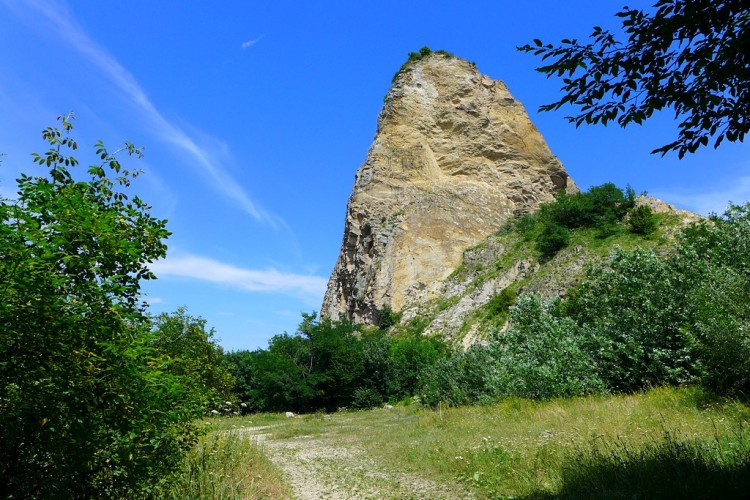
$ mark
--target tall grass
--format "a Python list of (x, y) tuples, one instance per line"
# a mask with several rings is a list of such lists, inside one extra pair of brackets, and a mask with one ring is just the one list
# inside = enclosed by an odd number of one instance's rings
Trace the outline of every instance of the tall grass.
[[(205, 438), (187, 461), (178, 485), (165, 497), (193, 499), (236, 498), (291, 498), (282, 476), (263, 455), (263, 449), (253, 444), (244, 427), (267, 426), (273, 440), (298, 440), (300, 436), (313, 436), (317, 444), (329, 448), (355, 448), (371, 471), (421, 477), (448, 488), (457, 481), (482, 498), (748, 498), (750, 490), (750, 408), (745, 402), (718, 397), (697, 387), (680, 388), (657, 388), (629, 395), (593, 396), (540, 401), (513, 399), (485, 406), (427, 409), (414, 405), (385, 409), (305, 415), (292, 419), (270, 414), (217, 420), (214, 432)], [(328, 470), (337, 477), (352, 473), (349, 464), (336, 462)]]
[(441, 481), (458, 480), (476, 491), (480, 497), (553, 497), (559, 495), (591, 497), (584, 492), (603, 488), (594, 497), (607, 498), (611, 492), (605, 488), (621, 475), (623, 485), (642, 484), (629, 498), (654, 498), (646, 493), (653, 487), (645, 478), (639, 482), (633, 477), (652, 470), (654, 480), (680, 485), (688, 472), (695, 475), (695, 482), (709, 483), (702, 491), (709, 491), (724, 482), (721, 492), (731, 498), (731, 492), (746, 485), (750, 455), (750, 408), (740, 402), (710, 396), (699, 388), (659, 388), (638, 394), (558, 399), (544, 402), (514, 399), (487, 406), (403, 411), (396, 422), (379, 410), (368, 416), (367, 427), (354, 425), (369, 451), (380, 462)]
[(162, 497), (177, 500), (207, 500), (286, 499), (291, 497), (291, 493), (284, 481), (280, 471), (268, 460), (260, 446), (241, 430), (215, 430), (204, 437), (192, 451), (184, 462), (181, 473), (169, 491), (164, 492)]
[(750, 494), (750, 432), (742, 428), (730, 436), (717, 436), (713, 439), (681, 437), (678, 433), (666, 431), (662, 439), (639, 446), (634, 446), (623, 440), (607, 444), (598, 444), (573, 456), (570, 461), (562, 470), (562, 485), (556, 496), (567, 498), (696, 498), (748, 498)]

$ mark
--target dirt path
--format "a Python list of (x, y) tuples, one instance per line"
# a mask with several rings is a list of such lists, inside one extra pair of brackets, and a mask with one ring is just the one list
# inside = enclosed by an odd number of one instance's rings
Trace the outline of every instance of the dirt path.
[(334, 499), (458, 499), (475, 497), (456, 484), (439, 484), (418, 475), (389, 470), (381, 464), (377, 464), (366, 452), (355, 438), (327, 433), (278, 439), (271, 439), (274, 425), (246, 429), (254, 441), (263, 444), (268, 456), (288, 477), (296, 498), (301, 500)]

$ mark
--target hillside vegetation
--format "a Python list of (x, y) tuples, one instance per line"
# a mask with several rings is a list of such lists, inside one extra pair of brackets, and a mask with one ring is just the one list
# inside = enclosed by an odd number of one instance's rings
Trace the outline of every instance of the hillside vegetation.
[[(492, 247), (491, 260), (473, 259), (456, 271), (454, 283), (469, 283), (456, 295), (439, 298), (408, 320), (391, 311), (383, 311), (381, 329), (328, 321), (307, 314), (296, 335), (274, 336), (267, 350), (231, 353), (227, 357), (241, 397), (253, 411), (306, 411), (354, 406), (364, 408), (415, 396), (428, 406), (487, 403), (511, 397), (538, 399), (636, 391), (659, 385), (701, 384), (719, 394), (740, 395), (750, 390), (750, 344), (747, 333), (748, 275), (750, 264), (745, 247), (750, 241), (750, 214), (747, 207), (731, 207), (723, 216), (687, 223), (676, 213), (655, 214), (630, 191), (606, 184), (575, 195), (563, 194), (534, 214), (516, 219), (478, 250)], [(484, 340), (465, 349), (446, 347), (443, 336), (429, 334), (441, 312), (457, 305), (489, 282), (494, 290), (479, 308), (466, 311), (462, 324), (482, 329)], [(495, 286), (521, 262), (526, 269), (503, 287)]]

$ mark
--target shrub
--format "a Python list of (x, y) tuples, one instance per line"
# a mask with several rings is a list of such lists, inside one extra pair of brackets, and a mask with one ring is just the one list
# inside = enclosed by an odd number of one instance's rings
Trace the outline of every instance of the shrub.
[(485, 310), (487, 317), (504, 317), (509, 311), (511, 306), (516, 302), (517, 294), (513, 287), (506, 287), (498, 294), (494, 295), (486, 305)]
[(373, 388), (360, 388), (355, 390), (354, 395), (352, 399), (351, 406), (357, 409), (368, 409), (373, 408), (382, 404), (383, 400), (382, 396)]
[(496, 353), (487, 346), (475, 345), (465, 352), (461, 351), (452, 352), (450, 356), (441, 358), (425, 372), (420, 397), (423, 404), (432, 407), (436, 407), (441, 404), (452, 406), (489, 403), (497, 400), (507, 395), (507, 382), (504, 374), (500, 369)]
[[(42, 134), (50, 149), (44, 155), (33, 155), (35, 163), (48, 169), (46, 176), (32, 177), (23, 173), (18, 181), (18, 201), (0, 201), (0, 354), (0, 443), (0, 491), (12, 498), (142, 497), (151, 495), (160, 482), (166, 481), (199, 435), (192, 421), (205, 410), (192, 392), (194, 378), (173, 369), (176, 360), (161, 350), (139, 298), (141, 280), (154, 278), (146, 264), (165, 255), (166, 222), (150, 216), (149, 206), (137, 197), (129, 198), (126, 189), (137, 173), (125, 170), (118, 159), (99, 142), (95, 148), (99, 162), (89, 168), (87, 180), (76, 180), (72, 172), (79, 162), (65, 153), (78, 147), (69, 134), (73, 127), (70, 116), (61, 117), (61, 129), (49, 127)], [(123, 152), (137, 155), (140, 151), (127, 142)]]
[(382, 330), (388, 330), (391, 326), (400, 322), (402, 316), (401, 313), (394, 312), (390, 305), (385, 305), (382, 310), (378, 314), (378, 327)]
[(395, 399), (399, 399), (413, 395), (420, 389), (425, 372), (446, 355), (447, 349), (444, 343), (439, 340), (418, 335), (402, 336), (395, 339), (390, 346), (390, 360), (392, 368), (392, 373), (388, 383), (388, 397)]
[(586, 347), (586, 342), (583, 332), (572, 319), (553, 315), (549, 306), (533, 295), (522, 295), (511, 310), (511, 325), (507, 332), (495, 335), (493, 342), (499, 345), (495, 348), (500, 354), (498, 361), (501, 370), (506, 373), (505, 377), (508, 382), (507, 393), (519, 397), (538, 399), (575, 396), (603, 392), (605, 385), (597, 374), (596, 361)]
[(542, 260), (549, 260), (560, 250), (568, 245), (570, 240), (570, 232), (580, 228), (592, 228), (596, 230), (596, 236), (602, 239), (610, 237), (620, 232), (620, 222), (633, 207), (635, 202), (635, 193), (629, 186), (625, 192), (610, 182), (599, 186), (593, 186), (586, 192), (570, 194), (560, 190), (554, 202), (542, 204), (537, 214), (522, 216), (515, 224), (516, 229), (528, 239), (535, 240), (536, 249), (540, 252)]
[(567, 246), (570, 240), (570, 236), (569, 232), (566, 228), (556, 224), (550, 224), (545, 226), (538, 238), (536, 244), (536, 248), (540, 253), (543, 260), (550, 260), (558, 251)]
[(627, 252), (617, 250), (612, 254), (608, 267), (591, 267), (583, 284), (571, 293), (570, 298), (564, 305), (565, 310), (582, 328), (591, 341), (591, 350), (598, 353), (600, 375), (613, 388), (630, 391), (661, 384), (676, 384), (692, 381), (696, 373), (696, 365), (691, 355), (692, 347), (681, 328), (689, 320), (691, 307), (687, 299), (690, 295), (691, 285), (689, 279), (680, 279), (680, 271), (671, 260), (661, 258), (652, 251), (638, 250)]
[(422, 59), (433, 54), (435, 54), (444, 57), (456, 57), (452, 54), (444, 50), (438, 50), (434, 52), (427, 46), (423, 46), (418, 52), (409, 52), (407, 60), (402, 65), (399, 69), (394, 75), (392, 79), (392, 83), (394, 83), (398, 77), (408, 66), (411, 63)]
[(153, 345), (160, 354), (170, 359), (169, 372), (178, 375), (184, 383), (189, 384), (188, 391), (201, 408), (216, 408), (224, 402), (235, 399), (233, 391), (235, 381), (224, 365), (223, 358), (223, 350), (216, 342), (213, 329), (206, 331), (206, 320), (189, 315), (183, 306), (173, 313), (163, 313), (151, 318), (154, 338)]
[(628, 221), (631, 233), (644, 235), (651, 234), (656, 228), (656, 220), (650, 207), (646, 205), (642, 205), (630, 211)]

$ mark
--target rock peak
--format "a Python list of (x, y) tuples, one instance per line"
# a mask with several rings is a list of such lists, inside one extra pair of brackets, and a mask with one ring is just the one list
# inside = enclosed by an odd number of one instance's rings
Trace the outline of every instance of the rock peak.
[(511, 95), (504, 83), (481, 74), (472, 63), (445, 53), (429, 53), (404, 65), (396, 76), (379, 115), (376, 134), (364, 163), (357, 172), (353, 191), (348, 204), (341, 252), (330, 279), (321, 312), (322, 317), (378, 324), (381, 311), (387, 307), (397, 311), (414, 302), (434, 298), (443, 282), (460, 263), (463, 251), (495, 232), (512, 216), (534, 210), (540, 203), (551, 201), (558, 190), (577, 191), (576, 187), (528, 117), (523, 105)]

